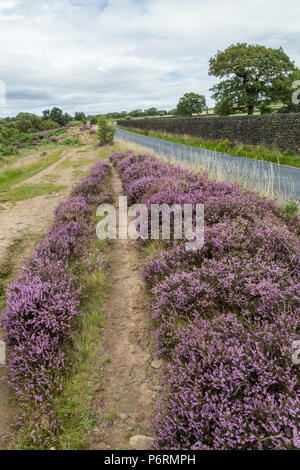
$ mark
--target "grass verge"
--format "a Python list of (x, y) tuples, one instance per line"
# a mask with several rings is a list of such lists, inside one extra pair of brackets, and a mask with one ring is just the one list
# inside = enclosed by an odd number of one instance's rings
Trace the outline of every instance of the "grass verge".
[(33, 176), (46, 168), (51, 165), (57, 162), (61, 157), (61, 151), (58, 151), (49, 155), (43, 156), (36, 162), (32, 164), (19, 168), (15, 169), (15, 168), (5, 170), (0, 176), (0, 192), (7, 190), (12, 186), (17, 184)]
[(216, 141), (210, 141), (188, 135), (184, 136), (175, 134), (163, 133), (165, 132), (158, 133), (154, 131), (143, 131), (139, 129), (117, 126), (122, 130), (169, 141), (182, 144), (189, 146), (207, 149), (235, 156), (240, 156), (256, 160), (260, 160), (300, 168), (300, 152), (296, 152), (292, 150), (288, 149), (286, 151), (282, 152), (275, 148), (271, 149), (257, 145), (235, 145), (227, 139)]
[(38, 184), (27, 185), (25, 184), (17, 187), (9, 191), (0, 194), (0, 202), (8, 202), (15, 203), (18, 201), (30, 199), (40, 196), (48, 194), (52, 194), (61, 191), (67, 187), (65, 186), (59, 186), (48, 183), (40, 183)]

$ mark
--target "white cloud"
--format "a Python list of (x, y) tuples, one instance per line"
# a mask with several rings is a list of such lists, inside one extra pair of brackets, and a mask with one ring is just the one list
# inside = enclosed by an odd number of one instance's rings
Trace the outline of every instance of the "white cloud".
[(37, 112), (54, 105), (58, 105), (71, 112), (82, 109), (87, 112), (101, 112), (151, 106), (170, 109), (175, 106), (180, 96), (187, 91), (203, 92), (209, 101), (210, 94), (209, 89), (215, 80), (208, 76), (208, 61), (211, 56), (231, 43), (243, 41), (277, 47), (281, 45), (300, 67), (299, 32), (300, 4), (295, 0), (264, 0), (225, 0), (131, 0), (0, 0), (0, 42), (6, 46), (1, 50), (0, 79), (6, 82), (8, 112), (15, 113), (22, 110)]
[(1, 0), (0, 5), (0, 10), (11, 9), (17, 6), (19, 2), (18, 0)]

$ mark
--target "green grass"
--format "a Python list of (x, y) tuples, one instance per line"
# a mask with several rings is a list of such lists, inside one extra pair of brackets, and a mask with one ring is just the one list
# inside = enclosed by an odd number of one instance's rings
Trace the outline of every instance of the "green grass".
[(98, 280), (96, 288), (95, 285), (95, 276), (93, 279), (87, 278), (87, 286), (90, 291), (90, 298), (84, 309), (85, 314), (78, 323), (77, 330), (74, 340), (73, 363), (75, 364), (73, 373), (66, 384), (62, 395), (58, 397), (56, 405), (58, 409), (57, 413), (62, 421), (64, 431), (59, 436), (58, 448), (64, 450), (76, 450), (87, 446), (87, 430), (91, 428), (95, 422), (95, 414), (93, 406), (93, 399), (96, 393), (101, 387), (100, 379), (95, 366), (99, 359), (96, 351), (96, 347), (99, 342), (99, 331), (104, 322), (103, 317), (102, 306), (107, 294), (108, 288), (107, 280), (103, 271), (99, 271), (97, 276)]
[(70, 159), (67, 159), (60, 163), (59, 166), (59, 167), (64, 168), (72, 168), (76, 169), (88, 164), (94, 164), (100, 159), (96, 158), (90, 159), (86, 158), (88, 159), (81, 158), (83, 159), (76, 160), (74, 161)]
[(38, 184), (34, 184), (30, 185), (24, 184), (6, 192), (0, 193), (0, 202), (8, 202), (15, 203), (19, 201), (35, 198), (35, 197), (54, 193), (59, 192), (66, 188), (66, 186), (60, 186), (54, 185), (50, 183), (40, 183)]
[(83, 121), (71, 120), (73, 121), (70, 121), (69, 125), (80, 125), (84, 124)]
[(115, 410), (111, 410), (113, 411), (110, 411), (108, 415), (105, 417), (105, 421), (108, 422), (112, 422), (116, 420), (118, 416), (116, 411)]
[(103, 366), (107, 366), (107, 365), (111, 364), (112, 361), (111, 358), (107, 358), (101, 362), (102, 367)]
[(235, 145), (227, 139), (216, 141), (210, 141), (202, 139), (198, 137), (177, 135), (178, 134), (160, 133), (153, 131), (143, 131), (139, 129), (129, 128), (121, 126), (117, 126), (121, 129), (138, 134), (165, 140), (190, 146), (195, 147), (208, 149), (235, 156), (240, 156), (252, 159), (266, 161), (285, 165), (300, 168), (300, 148), (298, 152), (289, 150), (282, 152), (275, 148), (271, 149), (257, 145), (258, 146), (248, 145)]
[(17, 168), (13, 168), (5, 170), (0, 176), (0, 192), (4, 191), (8, 189), (12, 186), (17, 184), (33, 176), (46, 168), (56, 162), (61, 158), (61, 152), (59, 151), (49, 155), (43, 156), (36, 162), (32, 164), (23, 167)]
[(74, 170), (73, 172), (73, 176), (77, 178), (82, 178), (86, 176), (89, 172), (87, 169), (87, 171), (81, 170)]
[(60, 141), (59, 144), (59, 145), (66, 146), (74, 147), (77, 146), (81, 146), (85, 145), (85, 144), (81, 142), (78, 138), (67, 138), (65, 139)]

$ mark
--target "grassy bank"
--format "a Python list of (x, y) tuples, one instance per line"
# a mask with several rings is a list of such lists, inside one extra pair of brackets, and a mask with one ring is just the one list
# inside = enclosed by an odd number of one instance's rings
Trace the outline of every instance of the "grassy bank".
[(5, 170), (0, 176), (0, 192), (3, 192), (7, 190), (12, 186), (17, 184), (33, 176), (46, 168), (51, 165), (57, 162), (61, 157), (61, 151), (58, 151), (49, 155), (43, 156), (36, 162), (32, 164), (25, 166), (21, 168), (10, 168)]
[(63, 186), (60, 186), (48, 183), (40, 183), (38, 184), (34, 184), (28, 185), (24, 184), (4, 193), (0, 193), (0, 202), (10, 202), (14, 204), (19, 201), (21, 201), (34, 198), (38, 196), (42, 196), (48, 194), (53, 194), (61, 191), (67, 187)]
[(170, 134), (162, 132), (160, 133), (153, 131), (144, 131), (139, 129), (117, 126), (121, 129), (138, 134), (165, 140), (190, 146), (216, 151), (235, 156), (240, 156), (256, 160), (260, 160), (300, 168), (300, 150), (297, 152), (289, 150), (282, 152), (275, 148), (270, 149), (259, 145), (255, 146), (251, 145), (235, 145), (227, 139), (216, 141), (210, 141), (196, 137), (185, 135)]

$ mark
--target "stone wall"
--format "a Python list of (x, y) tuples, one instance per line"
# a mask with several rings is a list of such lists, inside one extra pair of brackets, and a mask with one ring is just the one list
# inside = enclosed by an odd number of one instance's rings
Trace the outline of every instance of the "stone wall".
[(200, 137), (209, 140), (228, 139), (233, 142), (254, 145), (262, 145), (270, 147), (275, 146), (281, 150), (300, 148), (300, 113), (295, 114), (278, 114), (246, 116), (208, 117), (203, 116), (195, 117), (186, 117), (139, 119), (119, 121), (118, 124), (125, 127), (133, 128), (178, 134), (187, 134)]

